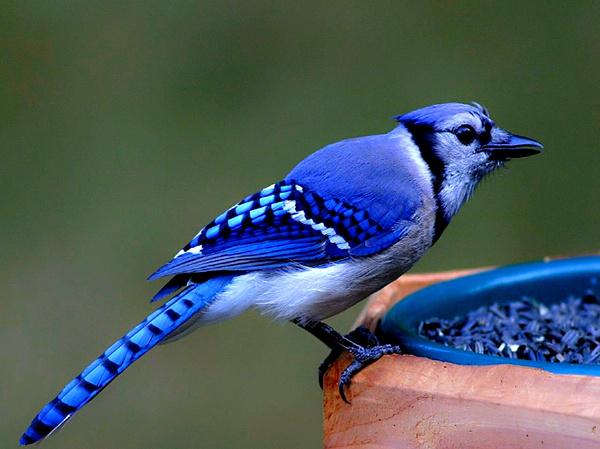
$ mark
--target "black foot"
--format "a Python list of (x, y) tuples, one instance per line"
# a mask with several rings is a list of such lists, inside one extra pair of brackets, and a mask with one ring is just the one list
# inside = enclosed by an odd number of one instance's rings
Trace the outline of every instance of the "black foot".
[(339, 378), (338, 385), (341, 398), (347, 403), (349, 403), (345, 395), (345, 387), (350, 385), (353, 376), (365, 367), (376, 361), (384, 355), (401, 353), (400, 347), (387, 344), (381, 344), (375, 335), (364, 327), (360, 327), (345, 336), (341, 335), (325, 323), (314, 321), (307, 321), (300, 319), (293, 319), (293, 323), (308, 331), (328, 346), (332, 351), (319, 367), (319, 382), (322, 388), (324, 374), (329, 367), (337, 358), (343, 350), (347, 350), (354, 356), (354, 360), (345, 368)]
[(350, 404), (345, 395), (345, 387), (349, 386), (354, 375), (383, 356), (393, 354), (402, 354), (401, 347), (388, 344), (369, 347), (363, 347), (349, 348), (349, 352), (354, 356), (354, 360), (345, 368), (340, 376), (338, 383), (339, 394), (346, 403)]
[[(369, 348), (378, 346), (380, 343), (377, 337), (370, 330), (363, 326), (360, 326), (344, 336), (345, 338), (358, 345), (364, 348)], [(335, 346), (331, 351), (327, 357), (323, 360), (318, 369), (318, 378), (321, 389), (323, 389), (323, 379), (326, 372), (339, 356), (343, 353), (345, 349), (339, 346)]]

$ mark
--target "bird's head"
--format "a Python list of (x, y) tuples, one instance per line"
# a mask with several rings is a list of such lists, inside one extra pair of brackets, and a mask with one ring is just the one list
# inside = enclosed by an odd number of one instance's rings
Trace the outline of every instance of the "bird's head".
[(442, 208), (446, 222), (456, 213), (461, 205), (466, 201), (482, 178), (511, 159), (529, 156), (539, 153), (542, 146), (537, 140), (509, 133), (496, 125), (485, 108), (476, 103), (471, 105), (458, 103), (447, 103), (430, 106), (396, 117), (398, 121), (410, 132), (431, 172), (435, 193)]

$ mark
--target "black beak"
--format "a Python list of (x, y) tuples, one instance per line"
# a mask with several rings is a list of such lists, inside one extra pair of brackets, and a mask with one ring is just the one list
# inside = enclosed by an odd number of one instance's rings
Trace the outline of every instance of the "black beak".
[(494, 141), (494, 139), (480, 149), (489, 153), (491, 158), (497, 160), (506, 160), (516, 158), (526, 157), (541, 153), (542, 144), (535, 140), (524, 136), (514, 135), (506, 133), (502, 137), (501, 141)]

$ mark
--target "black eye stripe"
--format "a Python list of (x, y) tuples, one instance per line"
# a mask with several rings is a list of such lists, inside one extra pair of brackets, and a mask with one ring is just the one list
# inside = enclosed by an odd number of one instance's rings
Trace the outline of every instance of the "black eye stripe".
[(480, 134), (479, 139), (478, 139), (481, 145), (482, 144), (483, 145), (489, 143), (491, 140), (491, 128), (488, 129), (487, 126), (486, 128), (482, 134)]

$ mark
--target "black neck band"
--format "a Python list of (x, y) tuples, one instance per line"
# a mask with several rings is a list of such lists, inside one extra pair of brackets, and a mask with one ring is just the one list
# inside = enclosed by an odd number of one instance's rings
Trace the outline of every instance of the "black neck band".
[(411, 134), (414, 142), (419, 149), (421, 156), (429, 168), (431, 173), (434, 198), (436, 205), (436, 214), (434, 228), (434, 243), (438, 239), (448, 224), (448, 221), (445, 215), (444, 210), (440, 202), (439, 194), (441, 189), (441, 185), (444, 178), (444, 163), (434, 150), (432, 137), (433, 131), (429, 127), (405, 125), (408, 130)]

